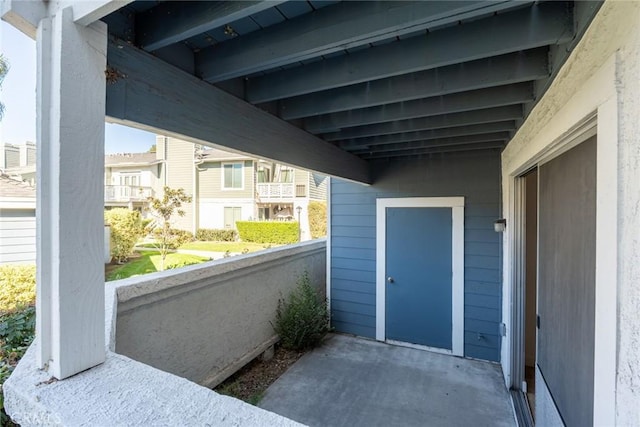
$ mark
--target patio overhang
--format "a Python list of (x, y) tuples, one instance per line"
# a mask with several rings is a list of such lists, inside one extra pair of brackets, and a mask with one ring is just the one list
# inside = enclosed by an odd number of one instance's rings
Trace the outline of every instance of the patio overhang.
[[(599, 2), (472, 1), (468, 2), (342, 2), (338, 1), (160, 2), (103, 0), (94, 2), (47, 3), (6, 1), (4, 18), (33, 37), (39, 20), (70, 4), (75, 24), (86, 25), (99, 19), (108, 24), (109, 41), (106, 115), (108, 120), (152, 131), (165, 133), (206, 145), (216, 145), (362, 183), (371, 183), (368, 159), (417, 158), (450, 151), (502, 149), (543, 93), (600, 6)], [(437, 140), (462, 135), (468, 136), (462, 145)], [(480, 126), (499, 127), (500, 133), (484, 131)], [(391, 138), (382, 146), (376, 142), (381, 138)]]
[[(110, 120), (165, 133), (206, 144), (214, 144), (358, 182), (370, 183), (368, 159), (418, 158), (448, 151), (502, 149), (537, 101), (600, 5), (589, 2), (314, 2), (263, 1), (216, 3), (132, 2), (103, 18), (109, 28), (110, 47), (106, 58), (113, 81), (107, 85), (107, 114)], [(462, 145), (437, 140), (463, 132), (466, 137)], [(501, 133), (483, 131), (479, 126), (500, 127)], [(392, 140), (380, 147), (375, 140), (392, 136)]]
[(26, 2), (4, 0), (1, 16), (38, 41), (38, 288), (37, 365), (62, 380), (104, 362), (103, 218), (104, 119), (202, 144), (223, 147), (364, 184), (372, 184), (371, 165), (379, 161), (415, 160), (452, 152), (499, 151), (508, 143), (548, 88), (602, 3), (573, 1), (367, 2), (314, 1), (180, 2), (114, 1)]

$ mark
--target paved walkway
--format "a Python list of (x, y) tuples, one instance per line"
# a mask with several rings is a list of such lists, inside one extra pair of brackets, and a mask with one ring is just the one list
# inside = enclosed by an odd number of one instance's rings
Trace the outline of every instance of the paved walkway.
[(496, 427), (516, 425), (508, 392), (503, 382), (500, 367), (491, 363), (459, 358), (341, 335), (332, 335), (323, 346), (304, 356), (268, 389), (259, 406), (310, 426), (388, 427), (399, 426), (487, 426)]

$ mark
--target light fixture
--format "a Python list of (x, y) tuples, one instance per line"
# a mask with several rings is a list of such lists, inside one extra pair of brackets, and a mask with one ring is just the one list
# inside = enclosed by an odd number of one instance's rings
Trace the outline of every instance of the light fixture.
[(301, 214), (302, 208), (301, 206), (297, 206), (296, 209), (298, 216), (298, 240), (300, 243), (301, 239)]
[(506, 219), (502, 218), (504, 219), (499, 219), (494, 222), (494, 228), (495, 232), (504, 232), (506, 228)]

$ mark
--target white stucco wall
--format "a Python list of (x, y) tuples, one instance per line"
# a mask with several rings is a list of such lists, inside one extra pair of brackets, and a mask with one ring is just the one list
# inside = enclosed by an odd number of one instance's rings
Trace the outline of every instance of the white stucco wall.
[(189, 381), (109, 351), (103, 364), (62, 381), (52, 381), (47, 373), (35, 368), (35, 345), (29, 349), (12, 375), (4, 384), (5, 398), (5, 408), (15, 422), (24, 427), (39, 426), (264, 426), (301, 426), (296, 422), (233, 398), (221, 395)]
[[(316, 285), (323, 286), (325, 278), (324, 241), (315, 241), (235, 257), (204, 264), (106, 283), (105, 289), (105, 330), (106, 362), (62, 381), (56, 381), (47, 373), (36, 367), (37, 342), (31, 346), (3, 387), (6, 410), (13, 420), (23, 426), (301, 426), (296, 422), (230, 397), (220, 395), (206, 387), (114, 352), (122, 344), (137, 346), (143, 355), (161, 339), (176, 337), (185, 341), (159, 347), (174, 364), (162, 368), (179, 372), (183, 376), (204, 369), (209, 376), (190, 378), (213, 386), (265, 350), (263, 344), (275, 335), (270, 324), (279, 298), (294, 286), (294, 278), (306, 270)], [(142, 314), (141, 324), (131, 326), (131, 312)], [(195, 297), (202, 309), (196, 310), (193, 303), (184, 303), (188, 297)], [(163, 328), (161, 320), (172, 316), (170, 328)], [(132, 338), (132, 328), (142, 333)], [(188, 328), (177, 329), (181, 320)]]
[(214, 199), (204, 198), (199, 200), (199, 228), (212, 229), (224, 229), (224, 207), (241, 207), (241, 220), (255, 219), (256, 214), (255, 203), (252, 199)]
[(324, 288), (326, 268), (325, 240), (317, 240), (218, 260), (181, 269), (147, 275), (131, 284), (117, 288), (118, 301), (115, 350), (120, 354), (209, 387), (214, 387), (277, 341), (277, 336), (273, 328), (279, 299), (287, 296), (295, 287), (298, 278), (306, 271), (313, 285)]
[(629, 8), (627, 20), (635, 23), (633, 29), (628, 35), (628, 41), (618, 52), (617, 78), (619, 82), (619, 136), (618, 169), (619, 173), (618, 190), (619, 201), (618, 256), (618, 341), (616, 395), (616, 421), (621, 425), (640, 425), (640, 223), (640, 3), (634, 2)]
[[(547, 92), (509, 144), (503, 154), (503, 209), (508, 224), (514, 224), (514, 178), (542, 159), (549, 156), (573, 136), (576, 126), (596, 115), (598, 140), (596, 260), (596, 325), (594, 371), (594, 425), (640, 425), (640, 352), (640, 275), (640, 213), (640, 78), (640, 2), (609, 1), (604, 4), (591, 25)], [(503, 294), (503, 320), (510, 332), (511, 315), (513, 230), (508, 228), (504, 235)], [(502, 345), (502, 361), (506, 382), (510, 383), (511, 334), (509, 332)], [(553, 419), (554, 415), (541, 412), (538, 417)], [(541, 411), (554, 409), (547, 404)]]

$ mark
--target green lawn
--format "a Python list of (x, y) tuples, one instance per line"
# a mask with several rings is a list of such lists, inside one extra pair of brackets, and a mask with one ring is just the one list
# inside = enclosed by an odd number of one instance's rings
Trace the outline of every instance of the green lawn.
[(225, 251), (241, 253), (247, 248), (248, 252), (253, 252), (265, 249), (269, 247), (275, 247), (281, 245), (273, 244), (271, 245), (267, 244), (246, 242), (226, 242), (204, 241), (197, 241), (193, 242), (190, 242), (180, 247), (182, 249), (196, 250), (218, 252), (227, 252)]
[[(127, 263), (117, 267), (107, 274), (107, 281), (118, 280), (126, 278), (160, 271), (161, 259), (159, 252), (153, 251), (144, 251), (140, 257), (133, 258)], [(177, 265), (189, 265), (208, 261), (210, 259), (192, 255), (175, 253), (171, 253), (166, 256), (165, 266)]]

